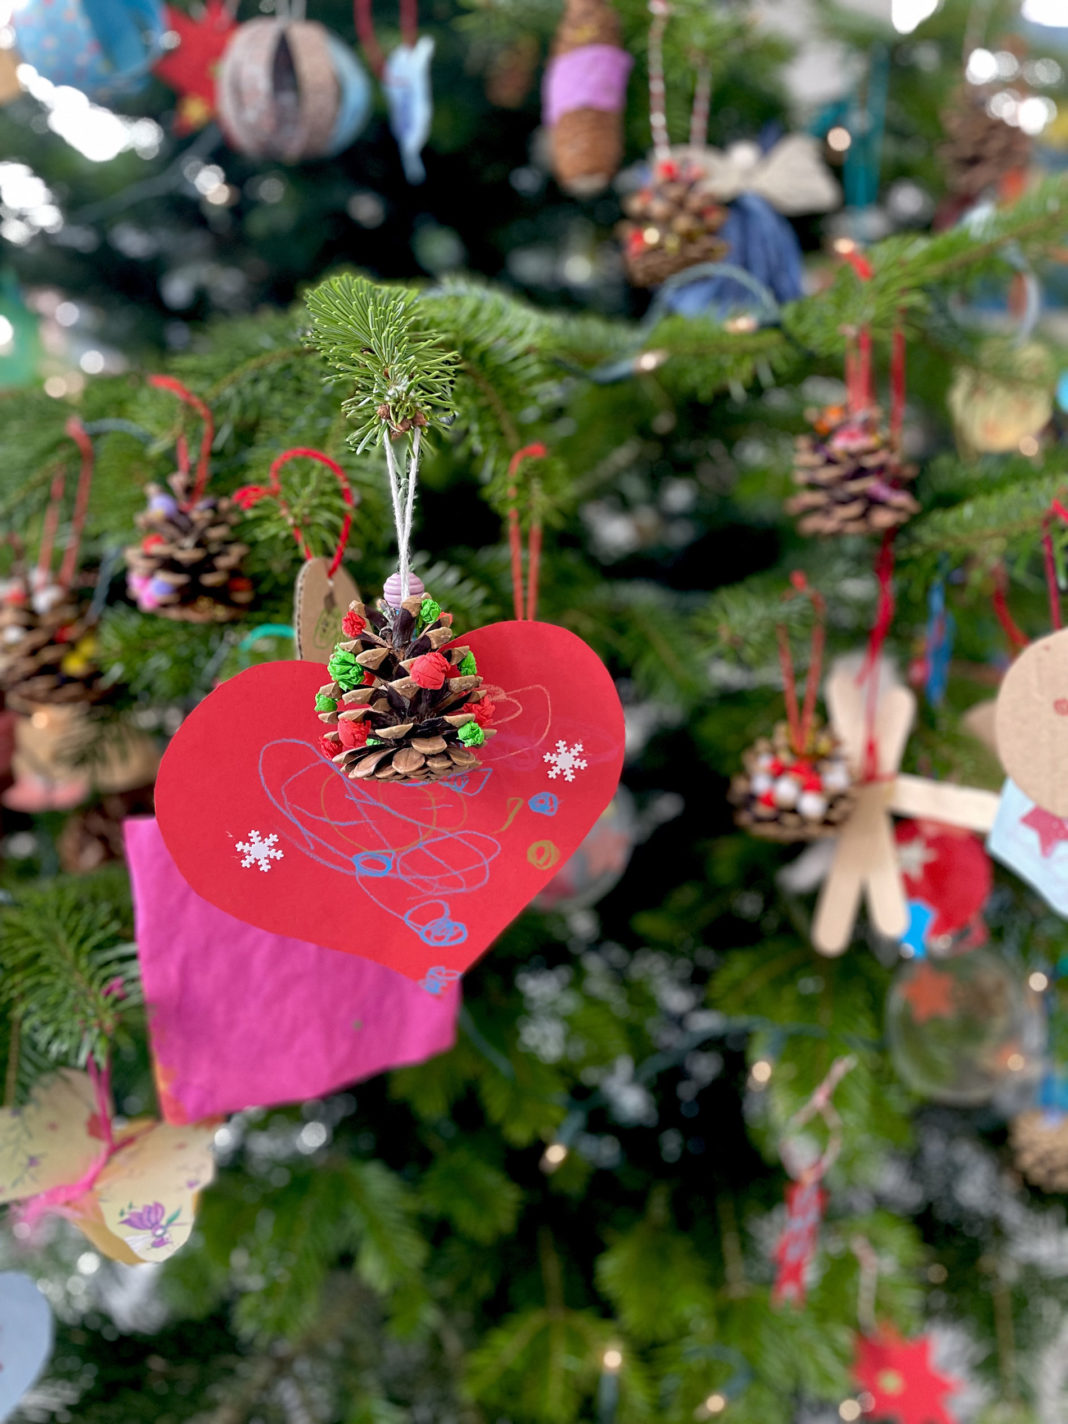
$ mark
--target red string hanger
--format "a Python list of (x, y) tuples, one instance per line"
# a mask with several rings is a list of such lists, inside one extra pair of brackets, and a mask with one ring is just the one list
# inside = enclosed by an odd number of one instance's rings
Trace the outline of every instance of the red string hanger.
[(533, 499), (529, 500), (532, 516), (528, 537), (527, 562), (527, 586), (524, 612), (524, 588), (522, 547), (516, 475), (524, 460), (547, 458), (548, 450), (541, 442), (525, 446), (513, 455), (508, 468), (510, 483), (508, 493), (509, 500), (508, 521), (515, 619), (533, 621), (536, 616), (539, 587), (539, 573), (542, 542), (542, 524)]
[(787, 725), (792, 749), (800, 757), (806, 757), (811, 742), (816, 702), (819, 689), (825, 645), (826, 604), (823, 596), (809, 585), (803, 572), (795, 571), (791, 576), (791, 588), (783, 596), (785, 602), (799, 595), (809, 598), (816, 618), (811, 637), (810, 655), (803, 702), (799, 708), (796, 676), (786, 626), (778, 623), (776, 629), (787, 716)]
[[(195, 478), (180, 508), (187, 513), (195, 507), (203, 496), (209, 473), (210, 454), (214, 441), (214, 422), (210, 409), (203, 400), (188, 390), (182, 383), (171, 377), (163, 375), (151, 375), (148, 383), (158, 389), (170, 391), (199, 414), (203, 422), (203, 428)], [(176, 443), (182, 487), (187, 489), (190, 470), (187, 444), (184, 435), (180, 435)]]
[[(78, 484), (76, 488), (70, 535), (66, 545), (55, 582), (56, 586), (65, 591), (70, 588), (77, 563), (82, 533), (86, 517), (94, 465), (94, 455), (92, 443), (81, 421), (72, 416), (65, 425), (66, 433), (75, 441), (81, 456)], [(54, 475), (44, 521), (37, 566), (37, 581), (42, 590), (51, 582), (51, 566), (55, 539), (58, 528), (66, 480), (66, 468), (60, 467)]]
[[(373, 14), (373, 0), (354, 0), (354, 21), (359, 42), (364, 51), (368, 65), (375, 77), (381, 79), (386, 68), (387, 58), (377, 38)], [(417, 0), (399, 0), (399, 19), (402, 42), (407, 48), (414, 48), (418, 38), (418, 17)]]
[(295, 520), (281, 491), (280, 474), (282, 466), (290, 460), (297, 458), (309, 458), (317, 461), (332, 471), (340, 484), (346, 510), (335, 551), (327, 570), (327, 579), (333, 579), (341, 564), (351, 530), (355, 502), (349, 478), (337, 462), (318, 449), (295, 447), (278, 455), (269, 469), (269, 483), (265, 486), (248, 485), (238, 490), (234, 496), (235, 503), (247, 511), (264, 498), (274, 498), (283, 514), (306, 561), (310, 562), (314, 556), (301, 526)]

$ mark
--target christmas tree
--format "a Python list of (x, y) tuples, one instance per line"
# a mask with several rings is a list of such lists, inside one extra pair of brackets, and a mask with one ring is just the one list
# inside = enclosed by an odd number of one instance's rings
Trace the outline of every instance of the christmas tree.
[[(484, 0), (427, 14), (435, 105), (422, 185), (409, 185), (383, 109), (347, 151), (290, 165), (232, 150), (218, 126), (176, 135), (175, 99), (158, 79), (114, 104), (116, 157), (98, 163), (63, 140), (67, 99), (35, 73), (1, 115), (0, 208), (14, 346), (39, 326), (47, 350), (0, 395), (1, 678), (7, 770), (0, 817), (0, 1181), (8, 1208), (0, 1266), (32, 1276), (55, 1318), (51, 1355), (0, 1402), (14, 1421), (380, 1424), (901, 1421), (1053, 1424), (1063, 1410), (1065, 1129), (1058, 847), (1066, 837), (1056, 737), (1068, 696), (1031, 662), (1058, 621), (1065, 546), (1058, 288), (1068, 211), (1062, 155), (1064, 33), (1009, 5), (886, 19), (818, 3), (799, 38), (833, 44), (841, 67), (829, 102), (787, 97), (785, 23), (697, 0), (588, 6)], [(368, 800), (395, 807), (494, 761), (510, 735), (481, 630), (508, 619), (508, 647), (615, 748), (612, 703), (579, 652), (539, 656), (542, 623), (577, 634), (607, 667), (627, 717), (622, 786), (569, 866), (531, 848), (538, 898), (491, 877), (505, 927), (455, 984), (455, 902), (419, 928), (442, 962), (410, 973), (364, 857), (361, 877), (297, 897), (265, 946), (260, 911), (313, 837), (240, 822), (241, 843), (213, 848), (235, 761), (274, 736), (282, 695), (240, 693), (210, 736), (193, 733), (229, 687), (272, 690), (300, 624), (309, 740)], [(613, 59), (618, 104), (559, 104), (538, 136), (536, 77), (592, 38)], [(369, 63), (411, 41), (412, 15), (327, 4), (315, 16)], [(780, 198), (802, 126), (808, 174), (836, 168), (846, 205), (825, 217)], [(556, 734), (531, 750), (550, 799), (602, 773)], [(139, 1206), (134, 1184), (172, 1145), (181, 1169), (175, 1213)], [(244, 877), (244, 915), (186, 879), (186, 856)], [(0, 1364), (17, 1383), (3, 1328), (30, 1356), (34, 1315), (0, 1293)], [(53, 1121), (75, 1166), (42, 1197), (37, 1146)], [(799, 273), (770, 190), (796, 219), (807, 275)], [(185, 781), (181, 856), (166, 812)], [(356, 586), (331, 600), (312, 581), (326, 570)], [(29, 1177), (4, 1176), (19, 1143)]]

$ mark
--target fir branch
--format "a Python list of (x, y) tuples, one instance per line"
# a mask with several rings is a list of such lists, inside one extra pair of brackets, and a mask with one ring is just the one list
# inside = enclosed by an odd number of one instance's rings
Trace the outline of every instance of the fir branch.
[(350, 439), (357, 452), (382, 439), (395, 437), (413, 429), (445, 426), (453, 413), (452, 394), (459, 358), (455, 353), (441, 349), (437, 335), (420, 332), (412, 318), (412, 296), (402, 291), (376, 286), (365, 279), (347, 274), (330, 279), (311, 291), (306, 299), (312, 319), (311, 340), (339, 377), (354, 389), (342, 406), (357, 427)]

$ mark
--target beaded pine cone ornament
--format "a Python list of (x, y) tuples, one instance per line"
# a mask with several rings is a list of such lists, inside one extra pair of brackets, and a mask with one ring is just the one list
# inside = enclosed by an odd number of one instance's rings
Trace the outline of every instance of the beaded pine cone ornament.
[(141, 610), (177, 620), (193, 622), (224, 622), (235, 618), (254, 601), (251, 582), (241, 573), (241, 563), (248, 550), (234, 535), (241, 514), (228, 497), (206, 497), (189, 506), (192, 475), (179, 471), (169, 478), (172, 494), (154, 484), (147, 485), (148, 507), (136, 520), (144, 536), (139, 544), (126, 548), (128, 591)]
[(799, 532), (808, 535), (863, 534), (880, 533), (904, 524), (921, 506), (904, 486), (916, 476), (917, 468), (903, 461), (892, 445), (877, 408), (851, 413), (840, 407), (830, 407), (818, 412), (806, 413), (814, 432), (796, 437), (794, 481), (803, 488), (786, 502), (787, 512), (799, 516)]
[(68, 590), (53, 582), (37, 583), (23, 575), (11, 578), (0, 590), (0, 687), (13, 711), (29, 711), (36, 705), (90, 703), (101, 695), (101, 672), (94, 659), (96, 639), (85, 609)]
[(945, 171), (947, 186), (955, 197), (972, 202), (988, 191), (996, 190), (1008, 174), (1028, 168), (1032, 158), (1033, 142), (1029, 135), (991, 110), (990, 103), (996, 91), (980, 86), (969, 85), (957, 91), (942, 118), (946, 139), (939, 151)]
[(383, 600), (375, 610), (354, 599), (341, 624), (346, 638), (337, 644), (327, 666), (332, 679), (319, 690), (314, 708), (331, 728), (320, 742), (321, 750), (351, 778), (404, 782), (430, 782), (480, 766), (476, 751), (492, 735), (493, 703), (488, 700), (472, 653), (465, 646), (444, 647), (455, 638), (450, 618), (431, 597), (411, 596), (394, 608)]
[(835, 738), (828, 730), (815, 726), (801, 752), (795, 749), (786, 723), (779, 723), (771, 738), (762, 738), (743, 755), (744, 772), (733, 778), (729, 795), (738, 825), (758, 836), (783, 842), (811, 840), (837, 833), (853, 807), (852, 779), (849, 768)]
[(1016, 1167), (1028, 1182), (1042, 1190), (1049, 1192), (1068, 1192), (1068, 1116), (1050, 1113), (1037, 1107), (1017, 1115), (1011, 1123), (1010, 1136)]
[(699, 263), (718, 261), (725, 255), (728, 246), (717, 234), (727, 219), (727, 209), (716, 200), (706, 171), (698, 161), (689, 156), (657, 163), (652, 182), (624, 200), (625, 219), (617, 228), (623, 243), (623, 260), (628, 279), (638, 287), (656, 286), (675, 274)]

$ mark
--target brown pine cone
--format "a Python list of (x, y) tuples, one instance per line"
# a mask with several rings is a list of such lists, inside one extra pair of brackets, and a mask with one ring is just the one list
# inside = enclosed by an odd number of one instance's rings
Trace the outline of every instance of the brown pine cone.
[(743, 756), (744, 772), (733, 778), (729, 794), (737, 823), (757, 836), (784, 842), (810, 840), (836, 834), (853, 808), (852, 777), (834, 736), (824, 728), (814, 727), (802, 754), (794, 749), (786, 723), (779, 723), (770, 739), (761, 737)]
[(463, 646), (441, 650), (455, 637), (450, 618), (430, 597), (410, 597), (396, 609), (381, 601), (377, 610), (353, 600), (342, 624), (348, 639), (338, 643), (327, 667), (333, 680), (321, 687), (315, 702), (321, 720), (334, 728), (322, 739), (321, 748), (352, 779), (430, 782), (480, 766), (474, 749), (495, 733), (490, 725), (494, 705), (486, 699), (473, 655)]
[(250, 581), (241, 573), (241, 563), (248, 549), (234, 537), (240, 513), (229, 498), (204, 498), (188, 509), (189, 479), (178, 472), (169, 479), (173, 495), (152, 484), (146, 487), (149, 508), (136, 519), (145, 536), (139, 544), (126, 548), (128, 591), (141, 610), (177, 620), (196, 622), (220, 622), (235, 619), (252, 603), (254, 595)]
[(92, 702), (101, 695), (101, 671), (94, 661), (95, 639), (85, 610), (70, 592), (51, 584), (36, 588), (27, 577), (12, 578), (0, 603), (0, 688), (12, 710), (26, 712), (40, 704)]
[(883, 532), (906, 522), (921, 506), (903, 486), (918, 473), (915, 466), (904, 463), (890, 444), (878, 408), (851, 414), (837, 406), (824, 411), (807, 413), (815, 433), (796, 438), (794, 480), (803, 489), (786, 502), (787, 512), (801, 516), (798, 527), (802, 534), (863, 534)]
[(986, 191), (995, 189), (1008, 174), (1029, 167), (1032, 154), (1032, 139), (1019, 126), (1010, 124), (990, 111), (988, 106), (995, 91), (989, 87), (968, 85), (956, 91), (943, 117), (946, 139), (939, 151), (945, 169), (948, 188), (954, 196), (971, 201), (978, 199)]
[(1010, 1136), (1016, 1167), (1029, 1183), (1047, 1192), (1068, 1192), (1068, 1116), (1050, 1113), (1037, 1107), (1017, 1115), (1011, 1123)]
[(716, 201), (701, 163), (690, 157), (658, 163), (652, 183), (629, 197), (623, 204), (627, 217), (617, 228), (623, 242), (623, 259), (628, 278), (635, 286), (657, 286), (669, 277), (699, 263), (721, 260), (728, 246), (716, 235), (728, 216), (726, 208)]

